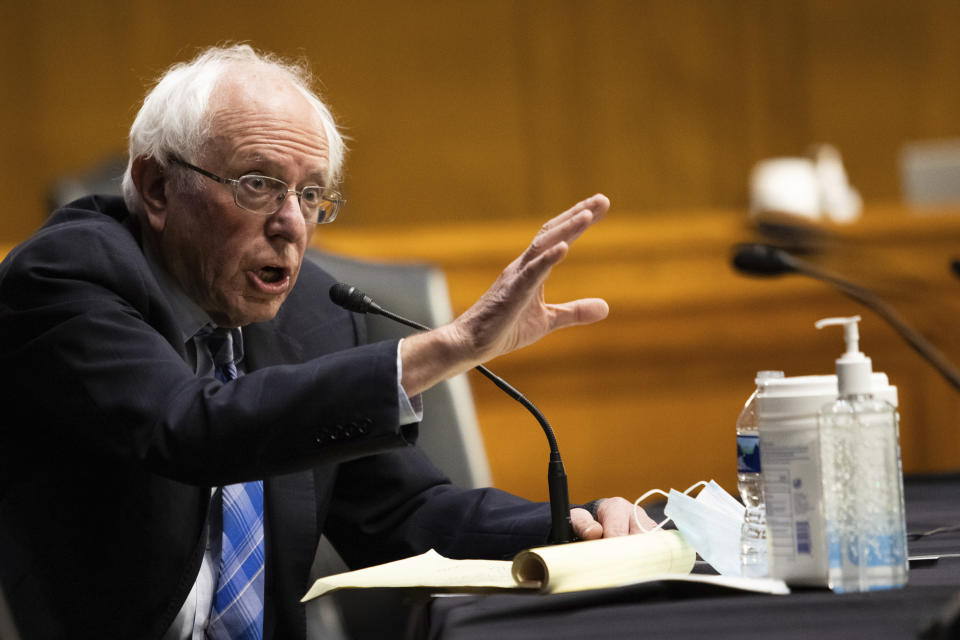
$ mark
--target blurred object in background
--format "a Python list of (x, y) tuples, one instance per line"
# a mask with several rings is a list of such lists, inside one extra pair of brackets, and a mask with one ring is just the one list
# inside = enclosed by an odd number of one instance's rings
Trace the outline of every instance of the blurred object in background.
[(901, 147), (899, 157), (902, 197), (904, 202), (912, 206), (929, 207), (960, 203), (960, 138), (948, 139), (915, 141), (907, 143)]
[(827, 144), (814, 145), (810, 157), (794, 157), (772, 158), (758, 162), (751, 171), (749, 184), (750, 194), (750, 215), (753, 220), (760, 221), (769, 216), (800, 218), (807, 221), (818, 221), (824, 218), (835, 223), (847, 223), (855, 221), (861, 214), (862, 202), (859, 192), (850, 185), (840, 154), (835, 147)]
[(760, 218), (767, 214), (782, 214), (816, 221), (820, 216), (816, 171), (813, 163), (810, 159), (798, 157), (784, 157), (764, 160), (757, 163), (751, 171), (750, 182), (750, 215), (755, 219)]
[(860, 216), (862, 208), (862, 199), (858, 191), (850, 185), (840, 152), (833, 146), (828, 144), (819, 144), (813, 148), (812, 153), (819, 190), (819, 201), (821, 213), (830, 221), (836, 223), (850, 223), (856, 221)]
[(117, 154), (105, 157), (94, 166), (83, 169), (76, 173), (62, 176), (56, 179), (46, 193), (48, 212), (52, 212), (61, 207), (77, 199), (91, 194), (108, 195), (120, 195), (122, 178), (126, 169), (127, 161), (126, 155)]

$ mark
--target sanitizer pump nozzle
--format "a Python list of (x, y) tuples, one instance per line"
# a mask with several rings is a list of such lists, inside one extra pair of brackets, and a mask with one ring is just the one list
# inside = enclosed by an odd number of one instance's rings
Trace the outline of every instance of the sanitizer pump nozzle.
[(838, 391), (841, 396), (856, 394), (870, 394), (872, 390), (871, 382), (872, 364), (869, 357), (859, 350), (859, 340), (858, 323), (861, 319), (859, 316), (820, 319), (815, 324), (816, 328), (820, 329), (826, 326), (842, 325), (844, 329), (844, 337), (846, 345), (846, 352), (836, 360), (836, 368), (838, 379)]

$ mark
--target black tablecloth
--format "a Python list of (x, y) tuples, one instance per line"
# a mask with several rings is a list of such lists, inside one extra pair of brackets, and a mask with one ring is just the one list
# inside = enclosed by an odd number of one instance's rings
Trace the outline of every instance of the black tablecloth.
[[(684, 583), (648, 583), (619, 588), (558, 595), (518, 594), (442, 597), (432, 600), (416, 633), (431, 640), (501, 640), (541, 638), (583, 640), (598, 638), (759, 638), (794, 639), (915, 638), (938, 621), (954, 619), (943, 612), (960, 601), (960, 558), (942, 558), (934, 562), (912, 564), (907, 588), (838, 596), (824, 589), (796, 590), (788, 596), (760, 595)], [(915, 532), (960, 525), (960, 474), (907, 478), (905, 491), (908, 531)], [(960, 554), (960, 532), (952, 531), (925, 536), (909, 542), (910, 556)], [(958, 628), (931, 636), (938, 638), (960, 637)]]

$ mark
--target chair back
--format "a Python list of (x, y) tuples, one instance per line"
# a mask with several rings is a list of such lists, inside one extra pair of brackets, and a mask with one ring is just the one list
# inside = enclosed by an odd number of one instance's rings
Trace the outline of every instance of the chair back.
[[(340, 281), (357, 287), (386, 309), (427, 326), (437, 326), (452, 321), (452, 312), (445, 278), (441, 270), (431, 265), (361, 261), (308, 248), (305, 258), (318, 265)], [(450, 477), (454, 484), (468, 488), (491, 486), (491, 474), (477, 420), (471, 390), (464, 374), (436, 385), (423, 394), (424, 412), (418, 443), (436, 465)], [(365, 318), (368, 330), (368, 339), (372, 342), (403, 337), (410, 334), (412, 330), (384, 317), (368, 314)]]

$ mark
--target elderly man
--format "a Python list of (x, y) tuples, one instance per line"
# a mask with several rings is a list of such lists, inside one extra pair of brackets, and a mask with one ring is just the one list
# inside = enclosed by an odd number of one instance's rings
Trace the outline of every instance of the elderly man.
[[(530, 247), (512, 263), (479, 301), (449, 325), (396, 342), (363, 345), (360, 320), (326, 300), (332, 278), (302, 260), (315, 225), (332, 221), (343, 201), (335, 189), (345, 149), (327, 108), (317, 99), (300, 69), (242, 46), (206, 51), (189, 63), (172, 67), (149, 93), (132, 127), (123, 199), (91, 196), (63, 208), (0, 265), (0, 365), (5, 416), (0, 445), (0, 579), (24, 637), (221, 638), (304, 637), (303, 595), (318, 538), (324, 532), (351, 566), (358, 567), (420, 553), (431, 547), (448, 556), (500, 558), (545, 542), (549, 526), (548, 508), (492, 489), (466, 490), (454, 487), (416, 449), (417, 394), (445, 378), (535, 341), (554, 329), (603, 319), (608, 306), (596, 298), (555, 305), (544, 303), (541, 285), (575, 239), (607, 212), (608, 202), (601, 194), (587, 199), (543, 225)], [(576, 533), (583, 538), (629, 533), (634, 519), (625, 500), (600, 502), (598, 519), (578, 508), (571, 515)]]

